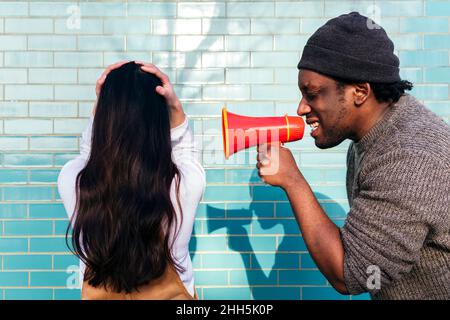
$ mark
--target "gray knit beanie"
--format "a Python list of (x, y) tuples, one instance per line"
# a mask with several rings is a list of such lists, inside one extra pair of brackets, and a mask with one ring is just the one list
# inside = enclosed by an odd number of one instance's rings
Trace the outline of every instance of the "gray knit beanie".
[(357, 12), (352, 12), (329, 20), (312, 35), (308, 40), (298, 64), (298, 69), (308, 69), (328, 76), (351, 80), (370, 82), (389, 83), (400, 81), (399, 70), (399, 58), (393, 53), (394, 47), (393, 43), (386, 34), (385, 30), (366, 17), (361, 15)]

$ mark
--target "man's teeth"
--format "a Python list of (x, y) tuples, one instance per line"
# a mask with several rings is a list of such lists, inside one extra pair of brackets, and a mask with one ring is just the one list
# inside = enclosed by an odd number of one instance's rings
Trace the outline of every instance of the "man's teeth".
[(308, 125), (311, 127), (312, 131), (313, 131), (319, 127), (319, 122), (315, 122)]

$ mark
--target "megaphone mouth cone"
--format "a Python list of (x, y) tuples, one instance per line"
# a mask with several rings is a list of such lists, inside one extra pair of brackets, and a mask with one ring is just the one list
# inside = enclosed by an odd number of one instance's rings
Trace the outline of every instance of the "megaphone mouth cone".
[(224, 150), (224, 154), (226, 159), (228, 159), (230, 155), (229, 152), (229, 148), (228, 125), (227, 110), (225, 106), (222, 110), (222, 133)]
[(259, 144), (274, 142), (278, 141), (282, 143), (295, 141), (300, 139), (304, 136), (305, 122), (301, 117), (293, 116), (253, 117), (244, 116), (228, 112), (226, 107), (222, 107), (222, 133), (224, 153), (226, 160), (231, 155), (239, 151), (253, 146)]

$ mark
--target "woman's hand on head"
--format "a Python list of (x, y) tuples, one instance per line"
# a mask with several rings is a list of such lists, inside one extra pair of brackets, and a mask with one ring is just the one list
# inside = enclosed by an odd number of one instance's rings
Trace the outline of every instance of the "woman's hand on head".
[(156, 92), (165, 98), (167, 104), (170, 109), (170, 115), (171, 129), (183, 123), (185, 119), (185, 115), (180, 101), (176, 95), (174, 91), (173, 87), (167, 75), (165, 74), (158, 68), (153, 64), (136, 61), (135, 63), (142, 65), (141, 68), (142, 70), (152, 74), (159, 78), (162, 83), (162, 86), (156, 86)]
[[(95, 88), (97, 99), (98, 99), (102, 87), (105, 81), (108, 74), (113, 70), (119, 68), (123, 65), (129, 62), (130, 61), (121, 61), (117, 62), (108, 66), (101, 75), (98, 79), (96, 83), (96, 90)], [(93, 116), (95, 113), (95, 109), (96, 107), (95, 106), (92, 112)]]

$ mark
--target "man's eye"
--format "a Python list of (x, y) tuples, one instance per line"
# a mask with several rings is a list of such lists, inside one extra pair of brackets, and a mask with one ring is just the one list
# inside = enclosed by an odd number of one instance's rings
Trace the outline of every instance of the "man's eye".
[(318, 95), (312, 94), (306, 94), (306, 98), (309, 102), (310, 101), (314, 100), (317, 96)]

